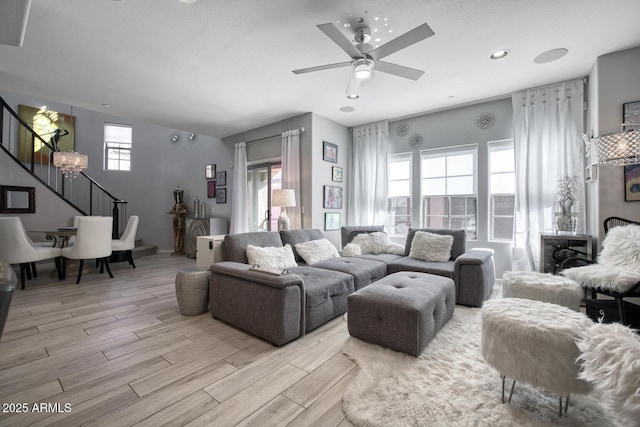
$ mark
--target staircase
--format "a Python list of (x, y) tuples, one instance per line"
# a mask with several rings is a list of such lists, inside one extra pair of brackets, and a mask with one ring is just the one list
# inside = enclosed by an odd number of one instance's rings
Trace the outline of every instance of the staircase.
[[(126, 213), (127, 201), (115, 197), (94, 179), (82, 171), (73, 179), (66, 178), (58, 168), (53, 165), (53, 154), (57, 149), (57, 142), (63, 137), (51, 132), (51, 138), (48, 142), (40, 135), (8, 105), (4, 99), (0, 96), (0, 148), (23, 169), (62, 200), (83, 215), (108, 216), (113, 217), (113, 227), (112, 238), (117, 239), (124, 230), (128, 218)], [(134, 258), (156, 252), (156, 246), (143, 246), (137, 240), (136, 244), (140, 249), (136, 248), (133, 252)], [(55, 113), (41, 109), (43, 116), (52, 122), (56, 121)]]

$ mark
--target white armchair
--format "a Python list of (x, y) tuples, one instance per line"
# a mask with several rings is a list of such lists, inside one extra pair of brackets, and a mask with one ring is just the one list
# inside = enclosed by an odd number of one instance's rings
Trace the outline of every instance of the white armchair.
[(75, 259), (80, 261), (79, 266), (76, 284), (80, 282), (84, 265), (84, 260), (92, 259), (96, 259), (100, 267), (100, 273), (106, 267), (108, 273), (111, 278), (114, 278), (109, 265), (109, 258), (112, 252), (111, 246), (112, 218), (108, 217), (87, 216), (78, 218), (78, 224), (76, 236), (76, 240), (73, 246), (64, 248), (60, 251), (63, 258), (63, 268), (66, 276), (66, 259)]
[[(54, 247), (45, 247), (33, 246), (19, 217), (0, 217), (0, 259), (10, 264), (20, 264), (20, 274), (21, 288), (25, 290), (25, 277), (30, 277), (30, 267), (39, 261), (53, 258), (57, 268), (59, 279), (64, 278), (62, 267), (60, 262), (61, 258), (61, 249)], [(35, 265), (33, 270), (35, 275)]]
[(127, 260), (131, 266), (135, 267), (132, 255), (132, 251), (135, 246), (135, 239), (139, 220), (139, 216), (132, 215), (129, 219), (122, 235), (119, 239), (113, 239), (111, 242), (111, 247), (113, 252), (124, 252)]

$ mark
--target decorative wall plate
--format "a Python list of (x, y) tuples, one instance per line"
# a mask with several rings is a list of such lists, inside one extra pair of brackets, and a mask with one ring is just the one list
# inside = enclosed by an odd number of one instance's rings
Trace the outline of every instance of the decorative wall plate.
[(483, 129), (487, 129), (491, 127), (495, 122), (495, 116), (493, 113), (487, 112), (479, 115), (476, 120), (476, 124), (479, 128)]
[(415, 134), (411, 136), (409, 140), (409, 144), (411, 148), (418, 148), (422, 145), (423, 141), (423, 137), (422, 136), (418, 134)]
[(399, 136), (406, 136), (409, 130), (409, 125), (405, 122), (400, 122), (396, 127), (396, 134)]

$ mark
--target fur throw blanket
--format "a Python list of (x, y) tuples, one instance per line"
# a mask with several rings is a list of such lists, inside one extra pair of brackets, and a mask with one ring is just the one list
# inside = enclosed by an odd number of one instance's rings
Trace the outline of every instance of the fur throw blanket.
[[(351, 243), (345, 246), (347, 253), (353, 253), (354, 255), (367, 254), (379, 254), (386, 253), (391, 254), (404, 255), (404, 246), (390, 241), (387, 234), (383, 232), (375, 232), (371, 233), (365, 233), (356, 235), (353, 239)], [(349, 245), (355, 245), (360, 249), (360, 253), (358, 254), (356, 249)], [(343, 250), (343, 255), (350, 256), (345, 254), (345, 250)]]
[(562, 271), (562, 275), (578, 282), (585, 288), (599, 288), (610, 291), (623, 293), (627, 291), (640, 280), (640, 225), (616, 226), (609, 231), (602, 244), (602, 250), (597, 259), (597, 264), (572, 268)]

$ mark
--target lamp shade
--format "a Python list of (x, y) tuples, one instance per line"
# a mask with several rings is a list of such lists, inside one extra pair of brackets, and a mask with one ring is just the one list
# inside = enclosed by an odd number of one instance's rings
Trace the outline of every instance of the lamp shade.
[(292, 207), (296, 206), (295, 193), (293, 189), (274, 189), (272, 192), (272, 200), (271, 202), (272, 206), (287, 207)]
[(593, 165), (606, 166), (621, 166), (640, 163), (640, 131), (624, 131), (596, 137), (591, 140), (590, 151), (590, 163)]

